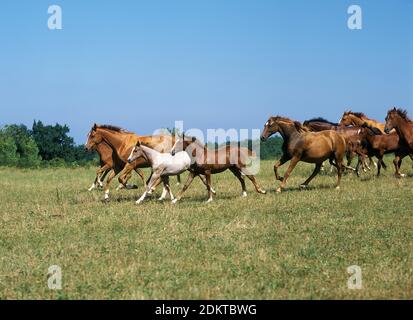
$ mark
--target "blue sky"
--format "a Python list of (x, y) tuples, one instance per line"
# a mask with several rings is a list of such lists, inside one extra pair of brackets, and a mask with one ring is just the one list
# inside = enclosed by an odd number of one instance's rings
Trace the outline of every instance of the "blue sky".
[[(413, 111), (413, 1), (405, 0), (346, 1), (206, 0), (66, 1), (21, 0), (0, 2), (0, 124), (21, 123), (31, 126), (34, 119), (53, 124), (57, 122), (68, 124), (77, 143), (82, 143), (93, 122), (119, 125), (140, 134), (151, 134), (155, 129), (173, 126), (175, 120), (183, 120), (186, 128), (261, 128), (269, 116), (279, 114), (301, 121), (318, 115), (337, 122), (344, 110), (364, 111), (370, 117), (383, 120), (387, 109), (395, 105)], [(50, 31), (47, 27), (47, 7), (53, 4), (61, 5), (63, 13), (63, 30)], [(352, 4), (359, 4), (363, 11), (363, 30), (347, 29), (347, 8)]]

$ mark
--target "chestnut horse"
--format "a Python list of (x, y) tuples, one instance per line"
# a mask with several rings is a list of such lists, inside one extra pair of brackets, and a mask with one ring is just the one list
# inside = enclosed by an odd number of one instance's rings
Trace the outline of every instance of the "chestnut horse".
[[(360, 127), (356, 126), (349, 127), (335, 123), (329, 121), (323, 118), (319, 117), (304, 121), (303, 126), (307, 128), (311, 131), (316, 132), (327, 130), (334, 130), (343, 135), (346, 140), (347, 151), (346, 152), (347, 164), (347, 168), (352, 170), (356, 172), (359, 177), (359, 170), (351, 167), (350, 168), (352, 161), (357, 154), (359, 158), (359, 164), (361, 162), (364, 172), (366, 169), (371, 170), (369, 166), (365, 161), (365, 155), (360, 155), (358, 147), (358, 152), (356, 152), (356, 146), (361, 145), (361, 139), (359, 135), (359, 131)], [(376, 162), (369, 156), (370, 165), (373, 164), (377, 167)]]
[(405, 175), (400, 173), (400, 168), (403, 158), (409, 155), (408, 149), (401, 143), (398, 135), (395, 131), (388, 134), (384, 134), (377, 128), (372, 127), (366, 124), (364, 124), (360, 130), (360, 135), (367, 143), (363, 146), (367, 149), (367, 154), (371, 156), (375, 156), (379, 159), (377, 171), (377, 176), (380, 176), (380, 172), (382, 164), (384, 164), (383, 157), (385, 154), (394, 153), (395, 157), (393, 161), (395, 168), (395, 177), (404, 177)]
[(345, 111), (342, 116), (342, 117), (339, 122), (340, 125), (347, 126), (354, 126), (361, 127), (365, 122), (369, 127), (374, 127), (378, 129), (383, 133), (385, 133), (384, 129), (386, 125), (378, 121), (368, 118), (365, 114), (361, 112)]
[[(323, 162), (327, 160), (336, 167), (338, 176), (337, 181), (336, 188), (339, 188), (341, 178), (344, 165), (343, 160), (346, 150), (346, 142), (344, 137), (340, 134), (333, 130), (326, 130), (318, 132), (311, 132), (300, 123), (281, 116), (269, 117), (265, 124), (261, 137), (262, 142), (275, 133), (280, 133), (284, 141), (282, 146), (283, 154), (280, 160), (274, 166), (274, 171), (276, 179), (282, 181), (280, 187), (275, 191), (281, 192), (285, 185), (290, 174), (300, 160), (309, 163), (315, 163), (315, 169), (311, 175), (300, 187), (306, 187), (309, 183), (320, 171)], [(291, 159), (290, 164), (283, 178), (278, 175), (277, 169), (282, 165)]]
[(401, 144), (402, 144), (409, 150), (410, 154), (413, 152), (413, 122), (409, 118), (406, 110), (398, 109), (394, 108), (389, 110), (386, 117), (385, 129), (384, 129), (386, 133), (390, 132), (394, 128), (400, 139)]
[(208, 148), (194, 137), (187, 137), (184, 135), (177, 139), (171, 151), (173, 155), (182, 151), (186, 151), (191, 159), (191, 165), (189, 169), (189, 176), (182, 190), (177, 195), (173, 202), (175, 203), (181, 199), (183, 194), (192, 182), (195, 176), (202, 175), (206, 176), (208, 195), (207, 203), (213, 201), (211, 186), (211, 174), (220, 173), (228, 169), (237, 177), (241, 184), (243, 197), (247, 196), (246, 187), (244, 179), (244, 174), (252, 182), (257, 192), (263, 194), (267, 193), (257, 183), (254, 175), (252, 174), (251, 165), (253, 158), (256, 158), (256, 153), (246, 148), (236, 145), (227, 145), (213, 150)]
[[(97, 171), (95, 180), (92, 185), (88, 190), (89, 192), (97, 187), (103, 187), (103, 181), (105, 176), (111, 171), (119, 172), (125, 167), (125, 163), (116, 156), (112, 149), (103, 139), (100, 143), (95, 143), (94, 139), (90, 139), (88, 134), (88, 139), (85, 148), (88, 152), (93, 150), (98, 153), (100, 161), (100, 167)], [(136, 171), (141, 178), (143, 182), (144, 186), (146, 186), (146, 180), (145, 182), (143, 171), (140, 169), (136, 169)], [(125, 180), (127, 181), (131, 176), (130, 172)], [(126, 186), (124, 187), (130, 188), (135, 186)], [(121, 188), (122, 184), (117, 188)]]
[(161, 152), (169, 152), (174, 142), (174, 137), (167, 135), (140, 136), (115, 126), (107, 125), (99, 125), (95, 124), (89, 133), (88, 138), (88, 142), (98, 144), (105, 142), (112, 149), (114, 157), (121, 163), (123, 163), (123, 168), (121, 164), (117, 169), (110, 172), (104, 187), (105, 195), (105, 200), (109, 200), (109, 189), (112, 179), (118, 174), (120, 169), (121, 176), (119, 178), (119, 182), (124, 185), (130, 176), (130, 172), (138, 168), (143, 168), (150, 167), (150, 165), (145, 159), (141, 158), (137, 159), (129, 164), (127, 160), (131, 151), (138, 141), (140, 141)]

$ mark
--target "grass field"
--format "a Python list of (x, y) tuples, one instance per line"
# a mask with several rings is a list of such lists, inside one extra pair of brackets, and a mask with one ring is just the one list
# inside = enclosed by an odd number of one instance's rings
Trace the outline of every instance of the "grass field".
[[(325, 174), (316, 177), (309, 190), (299, 190), (298, 185), (312, 172), (312, 166), (300, 163), (288, 182), (286, 192), (276, 195), (271, 161), (263, 161), (258, 180), (268, 192), (265, 196), (255, 193), (251, 184), (247, 180), (248, 198), (241, 198), (239, 182), (229, 172), (213, 176), (213, 183), (218, 193), (213, 203), (205, 204), (206, 192), (200, 181), (195, 181), (181, 202), (175, 205), (150, 199), (139, 206), (135, 205), (135, 200), (142, 191), (141, 182), (138, 190), (112, 191), (110, 204), (102, 203), (103, 191), (86, 192), (94, 177), (95, 169), (48, 169), (36, 170), (0, 169), (0, 299), (261, 299), (333, 299), (413, 298), (413, 171), (411, 161), (406, 159), (402, 169), (409, 177), (402, 179), (394, 179), (391, 164), (388, 158), (389, 169), (378, 179), (370, 172), (360, 179), (350, 174), (343, 177), (341, 190), (334, 190), (335, 177)], [(62, 270), (62, 290), (49, 290), (47, 284), (47, 270), (50, 265), (59, 265)], [(346, 286), (349, 275), (346, 268), (356, 264), (362, 268), (363, 289), (351, 290)], [(181, 187), (173, 186), (175, 192)]]

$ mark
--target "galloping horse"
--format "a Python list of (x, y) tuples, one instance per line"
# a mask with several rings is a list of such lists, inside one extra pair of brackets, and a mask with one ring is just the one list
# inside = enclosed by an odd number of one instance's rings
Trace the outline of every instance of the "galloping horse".
[(384, 154), (395, 153), (395, 158), (393, 161), (395, 168), (395, 173), (396, 177), (404, 177), (405, 175), (400, 173), (400, 168), (403, 158), (410, 154), (409, 153), (408, 149), (401, 143), (398, 135), (395, 131), (388, 134), (384, 134), (377, 128), (372, 127), (366, 124), (364, 124), (360, 130), (360, 136), (367, 141), (366, 142), (365, 147), (368, 155), (375, 156), (379, 159), (377, 171), (377, 176), (380, 176), (380, 172), (382, 164), (384, 164), (383, 159)]
[(172, 202), (176, 203), (182, 196), (192, 182), (195, 176), (202, 175), (206, 176), (208, 195), (208, 202), (212, 201), (211, 178), (211, 174), (219, 173), (228, 169), (237, 177), (241, 184), (243, 198), (247, 195), (245, 182), (243, 175), (247, 176), (253, 184), (257, 192), (263, 194), (267, 193), (258, 184), (250, 169), (252, 158), (256, 158), (256, 153), (246, 148), (235, 145), (229, 145), (213, 150), (209, 149), (194, 137), (188, 137), (182, 136), (177, 139), (171, 151), (172, 155), (182, 151), (186, 151), (191, 159), (191, 165), (189, 169), (189, 176), (183, 188)]
[(356, 126), (361, 127), (365, 122), (369, 127), (374, 127), (378, 129), (383, 133), (385, 133), (384, 130), (385, 124), (382, 123), (378, 121), (368, 118), (364, 113), (358, 112), (349, 111), (345, 111), (343, 114), (342, 118), (340, 119), (339, 124), (343, 126)]
[[(299, 161), (316, 164), (314, 171), (311, 175), (300, 187), (306, 187), (309, 183), (319, 172), (324, 161), (328, 159), (330, 163), (337, 168), (338, 175), (336, 188), (339, 188), (341, 178), (343, 169), (343, 160), (346, 150), (346, 142), (343, 136), (335, 131), (331, 130), (326, 130), (318, 132), (311, 132), (300, 123), (281, 116), (269, 117), (265, 124), (261, 137), (262, 142), (275, 133), (279, 132), (284, 140), (282, 148), (283, 154), (281, 158), (274, 166), (274, 171), (276, 179), (282, 181), (280, 187), (275, 191), (281, 192), (285, 185), (290, 174)], [(282, 165), (291, 159), (290, 164), (283, 178), (278, 175), (277, 169)]]
[(389, 110), (386, 117), (385, 132), (388, 133), (394, 128), (400, 138), (400, 142), (409, 150), (410, 154), (413, 152), (413, 122), (409, 118), (406, 110), (398, 109), (394, 108)]
[[(318, 132), (326, 130), (333, 130), (343, 135), (346, 141), (346, 151), (347, 163), (346, 167), (354, 171), (359, 175), (359, 171), (354, 169), (355, 168), (350, 167), (353, 159), (356, 154), (359, 156), (359, 164), (361, 162), (364, 172), (366, 167), (369, 171), (371, 169), (364, 160), (364, 155), (360, 155), (356, 150), (356, 146), (361, 145), (361, 139), (359, 135), (359, 127), (348, 127), (335, 123), (329, 121), (323, 118), (319, 117), (304, 121), (303, 126), (314, 132)], [(370, 164), (377, 166), (373, 159), (369, 156)]]
[(145, 158), (152, 168), (152, 174), (147, 187), (143, 194), (136, 202), (137, 204), (141, 203), (150, 192), (156, 185), (159, 179), (163, 182), (164, 188), (161, 197), (157, 200), (163, 200), (168, 192), (172, 202), (174, 199), (169, 183), (169, 176), (178, 175), (189, 169), (191, 162), (189, 155), (184, 150), (173, 155), (169, 153), (162, 153), (148, 147), (138, 142), (136, 146), (133, 148), (127, 162), (132, 162), (139, 158)]
[[(105, 176), (111, 171), (120, 172), (126, 164), (115, 155), (111, 147), (104, 141), (100, 141), (100, 143), (96, 143), (94, 139), (90, 139), (88, 134), (88, 139), (85, 145), (85, 150), (90, 151), (94, 150), (98, 153), (100, 160), (100, 167), (97, 171), (95, 180), (92, 185), (88, 190), (89, 192), (99, 186), (103, 188), (103, 181)], [(141, 169), (136, 169), (136, 171), (141, 178), (143, 182), (144, 186), (146, 186), (146, 182), (144, 178), (144, 175)], [(130, 172), (125, 180), (125, 183), (130, 177), (131, 175)], [(125, 185), (128, 189), (130, 187)], [(119, 188), (124, 185), (120, 185)]]
[(150, 165), (145, 159), (141, 158), (137, 159), (129, 164), (127, 160), (131, 151), (138, 141), (144, 142), (147, 145), (161, 152), (169, 152), (175, 141), (174, 137), (167, 135), (140, 136), (115, 126), (107, 125), (99, 125), (95, 124), (92, 128), (88, 136), (88, 142), (98, 144), (104, 142), (112, 149), (113, 155), (118, 162), (123, 164), (123, 168), (122, 165), (110, 172), (104, 187), (105, 195), (105, 200), (109, 200), (109, 187), (112, 179), (122, 170), (119, 182), (124, 185), (129, 177), (132, 170), (137, 170), (137, 168), (143, 168), (150, 167)]

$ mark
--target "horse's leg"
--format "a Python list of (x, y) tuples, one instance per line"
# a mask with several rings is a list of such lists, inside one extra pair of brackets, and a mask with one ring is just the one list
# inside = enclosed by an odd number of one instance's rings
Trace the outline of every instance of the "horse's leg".
[[(148, 194), (152, 194), (156, 189), (158, 186), (162, 181), (162, 179), (160, 178), (158, 178), (157, 181), (156, 181), (153, 183), (151, 188), (149, 189), (148, 190)], [(148, 184), (147, 187), (148, 189)]]
[(110, 166), (106, 164), (105, 165), (99, 168), (96, 172), (96, 176), (94, 181), (91, 186), (88, 190), (89, 191), (91, 191), (97, 187), (98, 187), (101, 182), (100, 178), (101, 174), (106, 172), (106, 170), (110, 169)]
[(211, 175), (210, 171), (206, 171), (205, 174), (207, 183), (208, 197), (207, 203), (211, 202), (213, 200), (212, 195), (213, 195), (211, 189)]
[(286, 172), (279, 188), (277, 188), (276, 192), (281, 192), (282, 190), (285, 186), (287, 180), (290, 174), (300, 160), (300, 158), (296, 156), (291, 159), (290, 164)]
[[(183, 194), (188, 188), (189, 186), (192, 182), (195, 176), (195, 174), (194, 173), (190, 171), (186, 182), (184, 186), (180, 192), (179, 191), (176, 197), (172, 202), (175, 203), (181, 199)], [(208, 189), (208, 186), (207, 187)]]
[(112, 180), (116, 175), (117, 174), (114, 169), (113, 171), (111, 171), (106, 181), (104, 189), (104, 198), (107, 202), (109, 198), (109, 190), (110, 184)]
[(247, 196), (245, 181), (243, 177), (239, 168), (237, 167), (231, 167), (230, 170), (238, 179), (240, 181), (242, 189), (242, 196), (245, 197)]
[(165, 176), (161, 177), (162, 179), (163, 185), (164, 183), (164, 188), (166, 189), (169, 194), (171, 201), (175, 200), (174, 199), (174, 197), (171, 190), (169, 182), (169, 176)]
[(277, 161), (274, 165), (274, 172), (276, 179), (276, 180), (283, 181), (283, 177), (280, 177), (278, 174), (278, 168), (283, 165), (283, 164), (289, 160), (290, 160), (290, 157), (286, 155), (283, 154), (280, 160)]
[(307, 187), (311, 180), (320, 172), (322, 163), (317, 163), (313, 172), (310, 176), (305, 182), (300, 185), (300, 187), (304, 187), (303, 188)]
[(167, 194), (167, 190), (165, 186), (166, 185), (164, 185), (162, 193), (159, 199), (158, 197), (159, 202), (160, 201), (164, 200)]
[(176, 185), (180, 185), (181, 184), (181, 180), (180, 175), (179, 173), (177, 176), (177, 181)]
[(399, 178), (405, 177), (405, 174), (403, 174), (400, 172), (400, 168), (402, 163), (402, 159), (407, 155), (404, 153), (400, 153), (396, 152), (395, 155), (395, 159), (394, 157), (393, 163), (395, 167), (395, 176)]
[(339, 189), (340, 187), (340, 183), (342, 175), (344, 165), (343, 164), (343, 157), (339, 155), (336, 154), (334, 155), (335, 163), (331, 160), (334, 160), (331, 158), (329, 159), (330, 163), (334, 165), (337, 169), (338, 174), (337, 179), (336, 189)]
[[(376, 167), (377, 169), (378, 164), (376, 163), (372, 157), (369, 157), (369, 164), (372, 165), (373, 163), (374, 167)], [(369, 166), (367, 166), (368, 170), (371, 170)]]
[(125, 186), (128, 190), (129, 189), (137, 188), (137, 186), (133, 185), (132, 186), (128, 185), (127, 184), (128, 179), (129, 180), (132, 175), (132, 170), (134, 170), (134, 166), (128, 163), (127, 163), (121, 171), (118, 180), (120, 184), (117, 188), (117, 190), (121, 189)]
[(107, 174), (112, 170), (114, 169), (110, 168), (108, 169), (101, 175), (100, 176), (98, 182), (98, 186), (102, 188), (103, 188), (103, 184), (104, 186), (103, 182)]
[(142, 195), (136, 202), (136, 204), (140, 204), (145, 198), (149, 192), (153, 187), (160, 179), (162, 171), (161, 169), (160, 169), (153, 173), (151, 179), (148, 184), (147, 187)]
[(252, 182), (255, 188), (258, 193), (266, 194), (266, 191), (259, 186), (254, 175), (249, 174), (246, 172), (244, 172), (245, 168), (240, 168), (241, 172)]
[[(205, 186), (206, 188), (207, 186), (207, 184), (206, 179), (204, 175), (198, 174), (200, 175), (198, 175), (202, 182)], [(216, 192), (212, 186), (211, 187), (211, 191), (215, 196), (216, 194)]]
[(381, 151), (376, 157), (378, 158), (377, 173), (377, 177), (379, 177), (381, 172), (381, 168), (383, 163), (383, 155)]
[[(137, 187), (137, 185), (135, 185), (127, 184), (127, 180), (128, 182), (132, 176), (132, 169), (131, 171), (127, 170), (122, 178), (119, 177), (118, 180), (120, 183), (116, 189), (116, 190), (120, 190), (124, 188), (128, 189), (128, 190), (132, 189), (136, 189)], [(123, 181), (123, 183), (122, 183), (119, 181)]]
[(143, 171), (144, 170), (142, 170), (139, 168), (135, 168), (135, 172), (139, 175), (143, 183), (145, 189), (146, 189), (146, 185), (147, 186)]

